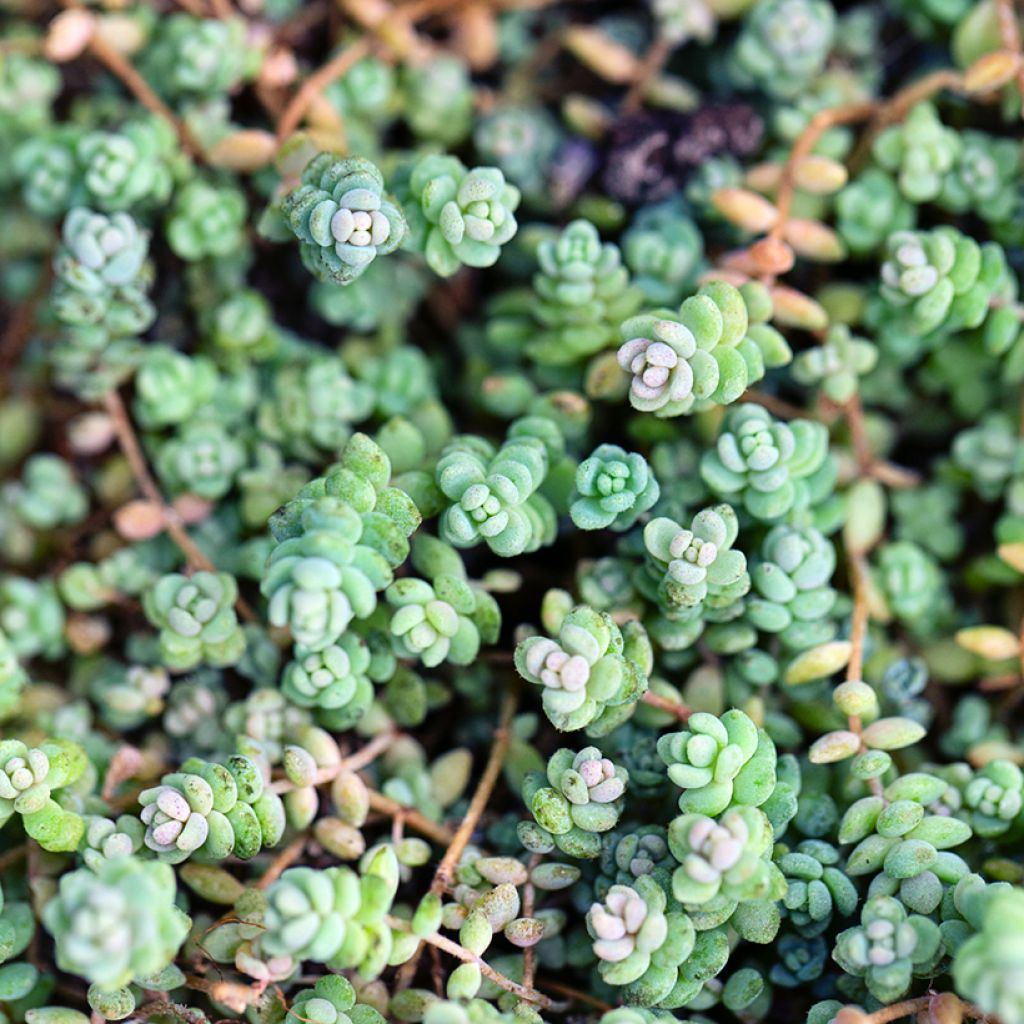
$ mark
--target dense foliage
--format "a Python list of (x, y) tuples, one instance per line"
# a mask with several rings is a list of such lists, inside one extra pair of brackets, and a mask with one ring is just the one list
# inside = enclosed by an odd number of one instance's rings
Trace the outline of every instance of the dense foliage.
[(1013, 0), (662, 0), (568, 4), (545, 0), (5, 0), (0, 18), (0, 1024), (288, 1024), (554, 1024), (1024, 1022), (1024, 306), (1018, 298), (1024, 257), (1024, 13)]

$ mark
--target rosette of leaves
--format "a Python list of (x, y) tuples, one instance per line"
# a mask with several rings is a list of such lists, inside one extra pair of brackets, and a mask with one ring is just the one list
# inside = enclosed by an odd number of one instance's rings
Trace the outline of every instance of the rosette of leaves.
[(529, 682), (542, 687), (542, 704), (549, 719), (561, 732), (590, 727), (596, 735), (604, 735), (606, 725), (618, 724), (622, 714), (614, 709), (635, 705), (647, 688), (647, 673), (652, 666), (650, 646), (642, 627), (635, 623), (620, 628), (608, 614), (583, 605), (570, 610), (561, 621), (556, 639), (538, 636), (528, 637), (516, 646), (515, 663), (518, 673)]
[(1004, 221), (1011, 217), (1016, 206), (1016, 183), (1020, 160), (1019, 150), (1012, 140), (999, 138), (982, 132), (968, 130), (961, 133), (961, 143), (954, 164), (945, 177), (936, 203), (955, 213), (973, 212), (992, 223)]
[(974, 491), (985, 501), (995, 501), (1003, 496), (1010, 482), (1024, 474), (1024, 441), (1018, 435), (1009, 417), (998, 412), (984, 417), (978, 424), (960, 432), (953, 439), (951, 452), (954, 464), (969, 482)]
[(845, 917), (851, 916), (860, 898), (856, 886), (838, 865), (841, 859), (839, 851), (830, 843), (816, 838), (800, 841), (792, 850), (785, 846), (778, 848), (774, 861), (785, 877), (788, 886), (783, 901), (789, 918), (802, 936), (815, 937), (827, 930), (835, 914)]
[[(881, 794), (860, 798), (848, 807), (839, 824), (838, 839), (843, 844), (853, 842), (857, 844), (847, 856), (845, 871), (849, 877), (875, 876), (871, 893), (896, 894), (909, 906), (916, 902), (905, 882), (931, 874), (935, 878), (925, 878), (919, 883), (934, 888), (936, 880), (946, 883), (958, 880), (962, 872), (956, 857), (946, 851), (965, 843), (972, 836), (972, 829), (962, 817), (950, 815), (952, 809), (945, 800), (951, 786), (942, 778), (931, 773), (916, 772), (903, 775), (889, 784)], [(923, 727), (904, 719), (881, 719), (867, 728), (865, 743), (872, 749), (900, 749), (924, 732)], [(934, 905), (923, 908), (930, 913)]]
[(356, 1004), (356, 993), (351, 984), (346, 978), (336, 974), (328, 974), (317, 979), (313, 987), (300, 990), (290, 999), (290, 1012), (299, 1019), (317, 1024), (383, 1024), (384, 1019), (374, 1007), (364, 1003)]
[(65, 611), (53, 582), (45, 579), (40, 581), (8, 575), (0, 578), (0, 625), (16, 657), (26, 659), (38, 656), (53, 660), (59, 657), (65, 650), (64, 637)]
[(540, 205), (544, 204), (547, 172), (563, 138), (558, 122), (545, 107), (538, 105), (518, 105), (502, 104), (478, 119), (473, 130), (473, 140), (476, 150), (486, 161), (495, 165), (529, 197)]
[(767, 0), (754, 6), (744, 19), (740, 35), (729, 55), (729, 69), (731, 77), (741, 88), (760, 89), (777, 98), (788, 99), (798, 96), (823, 68), (835, 38), (836, 18), (832, 5), (824, 0)]
[(367, 853), (359, 874), (347, 867), (332, 867), (321, 870), (309, 867), (290, 868), (267, 888), (267, 905), (259, 944), (264, 953), (327, 964), (334, 970), (357, 968), (363, 978), (373, 979), (385, 968), (392, 948), (392, 934), (384, 919), (391, 907), (399, 881), (399, 865), (393, 849), (385, 845)]
[(345, 444), (338, 461), (329, 466), (323, 475), (309, 482), (272, 520), (272, 530), (279, 539), (299, 535), (305, 528), (301, 519), (305, 510), (322, 497), (341, 498), (357, 512), (391, 563), (396, 566), (410, 553), (407, 539), (423, 520), (411, 497), (396, 486), (390, 486), (392, 475), (391, 459), (382, 447), (366, 434), (357, 431)]
[(19, 663), (12, 644), (4, 631), (0, 628), (0, 723), (12, 716), (18, 708), (22, 691), (27, 680), (27, 674)]
[(26, 52), (14, 50), (0, 72), (0, 110), (5, 120), (5, 134), (18, 135), (48, 127), (52, 114), (52, 103), (61, 90), (59, 70), (52, 63)]
[(548, 456), (543, 442), (533, 437), (510, 438), (498, 449), (482, 438), (465, 435), (454, 439), (442, 452), (435, 469), (435, 481), (448, 502), (441, 515), (439, 529), (442, 539), (458, 547), (470, 547), (483, 542), (497, 555), (508, 557), (534, 550), (554, 539), (555, 525), (553, 507), (538, 491), (548, 471)]
[(284, 364), (274, 373), (268, 395), (263, 398), (258, 409), (257, 422), (261, 433), (308, 462), (321, 464), (324, 452), (336, 452), (348, 439), (352, 432), (352, 425), (369, 417), (374, 407), (374, 392), (369, 385), (353, 378), (340, 358), (328, 355), (316, 355), (307, 362)]
[(310, 726), (310, 716), (307, 710), (289, 703), (278, 689), (267, 686), (253, 690), (242, 700), (229, 704), (223, 715), (223, 727), (234, 733), (237, 748), (258, 763), (279, 763), (282, 759), (285, 744), (292, 740), (298, 741), (301, 732)]
[(985, 764), (965, 786), (963, 792), (964, 807), (970, 810), (970, 822), (975, 834), (986, 837), (995, 837), (1005, 834), (1020, 816), (1024, 801), (1024, 774), (1016, 764), (1003, 759), (996, 759)]
[(728, 916), (737, 903), (768, 898), (784, 887), (781, 872), (769, 859), (772, 848), (773, 833), (767, 818), (759, 808), (747, 806), (734, 806), (725, 811), (718, 819), (695, 813), (681, 815), (671, 822), (668, 829), (669, 847), (678, 864), (672, 876), (672, 891), (675, 898), (687, 908), (713, 913), (718, 910)]
[(437, 399), (437, 386), (434, 369), (421, 349), (408, 345), (402, 345), (378, 356), (368, 358), (356, 367), (358, 377), (374, 389), (376, 410), (382, 417), (413, 416), (428, 403), (434, 404)]
[(762, 542), (761, 555), (751, 570), (751, 593), (744, 602), (745, 618), (760, 631), (777, 634), (788, 649), (800, 651), (834, 639), (835, 626), (830, 617), (838, 595), (830, 585), (836, 564), (835, 546), (814, 527), (797, 528), (781, 524), (770, 529)]
[(470, 170), (455, 156), (429, 153), (417, 161), (410, 171), (408, 180), (410, 228), (409, 245), (422, 252), (429, 266), (442, 277), (452, 276), (462, 265), (480, 268), (492, 267), (500, 255), (502, 247), (514, 237), (518, 227), (514, 213), (520, 202), (519, 190), (507, 182), (502, 171), (495, 167), (478, 167)]
[(54, 793), (76, 783), (88, 766), (87, 754), (79, 744), (67, 739), (47, 739), (38, 747), (30, 748), (17, 739), (2, 739), (0, 743), (0, 829), (18, 814), (28, 836), (35, 840), (45, 850), (56, 852), (70, 852), (77, 848), (85, 829), (85, 823), (80, 815), (71, 810), (67, 810), (52, 797)]
[(771, 301), (764, 289), (756, 285), (745, 285), (742, 291), (724, 281), (706, 283), (697, 294), (685, 300), (677, 313), (663, 309), (629, 318), (621, 326), (622, 343), (616, 356), (620, 365), (631, 376), (629, 398), (632, 407), (666, 417), (688, 413), (711, 404), (728, 404), (735, 401), (750, 385), (763, 377), (766, 369), (787, 364), (792, 356), (784, 338), (765, 322), (771, 315)]
[(221, 683), (220, 673), (216, 670), (206, 669), (175, 683), (168, 694), (167, 706), (161, 722), (168, 736), (179, 744), (186, 742), (195, 750), (211, 751), (224, 749), (225, 732), (221, 717), (227, 698)]
[(533, 771), (525, 778), (522, 798), (548, 841), (571, 856), (582, 858), (598, 857), (601, 848), (600, 833), (610, 831), (618, 822), (624, 806), (623, 798), (628, 782), (628, 772), (601, 754), (597, 747), (587, 747), (577, 752), (562, 747), (549, 758), (545, 774)]
[(793, 509), (803, 507), (809, 500), (806, 488), (807, 478), (822, 468), (828, 455), (828, 432), (821, 423), (800, 419), (785, 423), (775, 419), (761, 406), (745, 404), (727, 412), (715, 447), (705, 452), (700, 463), (701, 476), (714, 494), (727, 500), (741, 500), (748, 514), (763, 522), (777, 521)]
[(488, 333), (503, 347), (517, 348), (538, 363), (547, 366), (569, 366), (611, 346), (618, 336), (619, 325), (638, 310), (643, 295), (631, 282), (616, 244), (602, 243), (596, 227), (587, 220), (574, 220), (555, 238), (544, 238), (537, 247), (538, 272), (534, 275), (532, 291), (506, 293), (498, 297), (489, 310)]
[(127, 730), (137, 727), (161, 712), (164, 707), (164, 700), (170, 688), (170, 676), (166, 669), (161, 666), (134, 665), (126, 667), (115, 665), (102, 665), (89, 681), (89, 696), (96, 704), (104, 723), (116, 729)]
[(407, 322), (426, 290), (429, 277), (420, 266), (398, 254), (393, 259), (372, 262), (367, 270), (348, 286), (336, 284), (332, 281), (314, 283), (310, 295), (311, 305), (324, 320), (333, 325), (347, 327), (360, 332), (369, 332)]
[(376, 256), (389, 254), (400, 245), (406, 233), (406, 223), (402, 211), (384, 192), (383, 175), (372, 162), (362, 157), (339, 158), (332, 153), (321, 153), (312, 159), (303, 171), (300, 185), (285, 195), (281, 202), (281, 211), (288, 228), (300, 242), (300, 254), (306, 267), (318, 280), (349, 284), (363, 273)]
[(85, 517), (89, 508), (89, 496), (76, 479), (71, 468), (65, 460), (54, 454), (42, 453), (30, 456), (25, 462), (20, 481), (6, 485), (3, 489), (3, 498), (11, 503), (19, 518), (30, 527), (40, 530), (49, 530), (61, 525), (72, 525)]
[(601, 977), (606, 984), (623, 989), (622, 998), (632, 1005), (674, 1007), (683, 1005), (699, 991), (705, 979), (714, 975), (724, 964), (729, 949), (724, 934), (719, 932), (698, 934), (689, 916), (677, 909), (666, 912), (668, 901), (665, 893), (653, 877), (641, 876), (632, 886), (613, 885), (602, 902), (592, 904), (586, 919)]
[(245, 229), (247, 214), (245, 194), (231, 185), (220, 186), (195, 177), (177, 191), (166, 222), (166, 235), (171, 248), (182, 260), (193, 261), (229, 256), (245, 247)]
[(678, 799), (681, 812), (716, 816), (732, 805), (760, 806), (773, 794), (776, 782), (776, 753), (774, 744), (764, 730), (757, 727), (747, 714), (737, 709), (731, 709), (719, 717), (706, 712), (697, 712), (689, 716), (685, 730), (664, 734), (658, 738), (657, 749), (666, 766), (669, 779), (683, 791)]
[(281, 335), (273, 320), (269, 303), (260, 293), (252, 289), (242, 288), (218, 302), (216, 306), (206, 311), (203, 327), (221, 359), (230, 366), (243, 365), (249, 360), (261, 361), (276, 355), (281, 345)]
[(216, 863), (231, 855), (248, 860), (266, 846), (277, 845), (284, 831), (285, 813), (280, 797), (265, 787), (262, 772), (252, 760), (236, 754), (223, 765), (192, 758), (183, 763), (179, 771), (163, 777), (160, 784), (140, 793), (141, 819), (146, 828), (143, 842), (160, 860), (177, 865), (194, 855), (196, 859)]
[(60, 245), (54, 260), (55, 283), (49, 299), (54, 313), (63, 324), (73, 328), (102, 327), (109, 333), (123, 335), (140, 333), (150, 325), (155, 314), (142, 288), (143, 271), (148, 253), (148, 236), (127, 213), (107, 215), (76, 206), (64, 219)]
[(347, 631), (333, 644), (319, 651), (296, 647), (292, 661), (285, 667), (281, 682), (282, 693), (292, 702), (302, 707), (328, 709), (334, 711), (356, 704), (368, 706), (373, 694), (373, 686), (368, 676), (371, 660), (371, 653), (364, 640), (351, 631)]
[(384, 514), (367, 522), (347, 501), (331, 494), (309, 499), (300, 494), (271, 526), (278, 541), (270, 553), (260, 588), (269, 601), (268, 616), (272, 625), (289, 628), (295, 644), (311, 652), (323, 651), (337, 642), (354, 618), (365, 619), (377, 608), (377, 593), (392, 584), (394, 567), (402, 561), (409, 550), (403, 531)]
[(195, 101), (214, 99), (235, 88), (245, 75), (250, 59), (250, 52), (246, 40), (246, 24), (243, 18), (199, 18), (183, 13), (174, 13), (160, 20), (154, 31), (152, 41), (142, 56), (142, 64), (147, 76), (163, 94), (174, 100)]
[(189, 932), (190, 920), (175, 904), (175, 875), (169, 865), (128, 856), (102, 860), (96, 870), (83, 868), (63, 874), (56, 895), (44, 906), (42, 921), (54, 937), (59, 968), (89, 981), (105, 993), (124, 987), (134, 979), (146, 979), (159, 973), (172, 962)]
[[(612, 885), (617, 884), (633, 887), (640, 877), (652, 875), (665, 887), (669, 885), (671, 870), (676, 866), (668, 848), (666, 828), (659, 825), (643, 825), (631, 831), (617, 831), (604, 834), (599, 864), (601, 872), (594, 884), (594, 891), (597, 898), (603, 898)], [(635, 790), (637, 780), (634, 774), (630, 773), (631, 790)]]
[(883, 546), (877, 558), (877, 581), (887, 606), (893, 615), (907, 625), (926, 632), (935, 629), (949, 613), (951, 606), (951, 596), (940, 567), (936, 560), (921, 547), (908, 541), (896, 541)]
[(732, 547), (738, 535), (738, 520), (730, 505), (720, 505), (697, 512), (688, 530), (666, 516), (653, 519), (644, 527), (643, 538), (647, 559), (644, 569), (637, 577), (638, 583), (652, 595), (666, 613), (693, 612), (702, 606), (721, 607), (732, 603), (749, 590), (750, 583), (745, 555)]
[(236, 477), (245, 464), (246, 456), (244, 445), (223, 424), (211, 418), (199, 418), (184, 424), (175, 434), (160, 445), (155, 464), (161, 480), (172, 493), (191, 493), (211, 501), (224, 497), (232, 487)]
[(953, 169), (962, 148), (961, 135), (943, 124), (934, 106), (928, 102), (916, 104), (901, 124), (891, 126), (882, 131), (874, 141), (872, 151), (875, 158), (883, 168), (895, 174), (900, 190), (907, 199), (916, 204), (927, 202), (939, 196), (947, 174)]
[(115, 820), (98, 815), (87, 816), (85, 820), (85, 829), (78, 852), (86, 865), (94, 870), (99, 870), (102, 862), (106, 860), (130, 856), (138, 852), (143, 846), (145, 827), (139, 819), (127, 814), (122, 814)]
[(470, 665), (477, 655), (481, 642), (495, 642), (500, 625), (500, 614), (493, 599), (458, 575), (440, 573), (430, 582), (410, 577), (403, 578), (390, 585), (384, 596), (393, 610), (389, 625), (396, 652), (400, 657), (417, 658), (427, 667), (435, 667), (445, 661), (460, 665)]
[(940, 330), (945, 333), (978, 326), (985, 318), (992, 298), (1005, 287), (1007, 279), (1005, 256), (1000, 246), (990, 241), (982, 245), (952, 227), (942, 226), (926, 231), (896, 231), (887, 239), (881, 273), (880, 295), (889, 306), (902, 313), (899, 322), (904, 328), (919, 336)]
[(474, 94), (468, 68), (464, 60), (452, 54), (443, 53), (426, 62), (406, 63), (402, 70), (400, 88), (404, 101), (404, 115), (415, 136), (447, 147), (458, 143), (468, 135), (472, 127)]
[(126, 211), (163, 204), (170, 196), (179, 162), (176, 158), (176, 140), (173, 129), (162, 117), (148, 115), (127, 121), (115, 132), (96, 130), (86, 133), (76, 147), (76, 158), (81, 167), (81, 173), (87, 204), (105, 212)]
[(877, 167), (868, 167), (838, 193), (835, 200), (837, 230), (850, 251), (857, 254), (867, 254), (879, 249), (893, 231), (905, 231), (913, 228), (916, 221), (916, 207), (902, 195), (892, 175)]
[(819, 386), (823, 394), (833, 402), (840, 405), (844, 404), (858, 392), (859, 379), (871, 371), (877, 363), (879, 354), (875, 345), (866, 339), (852, 334), (848, 326), (840, 322), (830, 326), (821, 344), (799, 353), (792, 363), (792, 375), (794, 380), (801, 384)]
[(923, 915), (909, 914), (898, 900), (888, 896), (876, 896), (867, 900), (861, 912), (861, 924), (838, 934), (832, 958), (849, 974), (863, 979), (871, 995), (885, 1004), (895, 1002), (906, 994), (914, 976), (926, 976), (933, 970), (942, 954), (941, 935), (938, 924)]
[(499, 606), (491, 595), (468, 579), (462, 559), (453, 547), (422, 533), (413, 540), (412, 563), (427, 579), (405, 577), (392, 584), (385, 593), (386, 600), (393, 610), (388, 625), (395, 653), (400, 657), (417, 658), (427, 667), (434, 667), (444, 661), (459, 665), (469, 665), (476, 659), (481, 643), (495, 643), (500, 630), (501, 618)]
[(688, 215), (684, 204), (673, 200), (640, 208), (632, 219), (622, 239), (623, 258), (647, 301), (663, 305), (672, 305), (681, 301), (686, 289), (703, 263), (704, 243), (699, 228)]
[(570, 508), (570, 514), (576, 526), (583, 530), (606, 529), (624, 531), (634, 525), (639, 517), (654, 505), (660, 494), (658, 483), (643, 456), (611, 444), (601, 444), (577, 468), (575, 480), (576, 497)]
[(4, 169), (19, 183), (22, 201), (29, 210), (43, 218), (55, 219), (65, 214), (71, 208), (84, 202), (84, 189), (75, 155), (77, 145), (84, 133), (81, 126), (64, 124), (52, 127), (44, 133), (35, 135), (19, 142), (10, 154), (10, 166)]
[(148, 429), (153, 429), (186, 422), (192, 418), (199, 409), (213, 399), (219, 382), (217, 371), (212, 361), (205, 356), (185, 354), (165, 345), (154, 344), (145, 346), (134, 379), (133, 414), (140, 425)]
[(173, 671), (185, 671), (204, 663), (218, 668), (236, 664), (245, 651), (245, 637), (239, 624), (234, 605), (238, 592), (235, 578), (228, 573), (201, 571), (188, 575), (168, 572), (142, 594), (143, 607), (149, 621), (160, 630), (160, 653), (165, 665)]
[(358, 61), (341, 77), (330, 84), (324, 93), (346, 116), (374, 126), (385, 124), (393, 118), (398, 105), (397, 86), (395, 70), (386, 62), (375, 56), (369, 56)]
[(983, 898), (974, 898), (978, 908), (967, 918), (975, 928), (974, 933), (956, 950), (952, 966), (953, 979), (959, 994), (972, 1001), (986, 1013), (998, 1016), (1000, 1020), (1011, 1022), (1020, 1021), (1024, 1012), (1019, 986), (1019, 973), (1024, 962), (1020, 945), (1021, 928), (1024, 924), (1024, 893), (1019, 889), (1008, 886), (982, 886)]

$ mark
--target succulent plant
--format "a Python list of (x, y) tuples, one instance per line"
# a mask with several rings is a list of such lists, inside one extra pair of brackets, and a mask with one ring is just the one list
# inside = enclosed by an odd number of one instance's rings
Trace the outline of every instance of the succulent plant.
[(423, 252), (429, 266), (441, 276), (451, 276), (463, 265), (483, 268), (491, 266), (498, 260), (502, 246), (513, 238), (517, 229), (514, 213), (520, 201), (519, 190), (507, 183), (500, 169), (493, 167), (480, 167), (469, 170), (454, 156), (429, 155), (420, 159), (410, 170), (408, 188), (414, 202), (415, 215), (410, 228), (410, 243)]
[(201, 571), (188, 576), (173, 573), (165, 575), (143, 595), (145, 613), (153, 625), (160, 629), (160, 651), (169, 668), (176, 671), (185, 671), (203, 663), (217, 667), (236, 664), (245, 650), (245, 639), (238, 622), (234, 604), (237, 594), (237, 583), (230, 574)]
[(535, 636), (525, 639), (516, 647), (515, 662), (518, 672), (531, 683), (542, 687), (542, 700), (545, 712), (557, 729), (569, 731), (590, 725), (604, 716), (616, 720), (614, 709), (632, 704), (642, 696), (647, 684), (645, 668), (650, 664), (649, 648), (644, 650), (646, 638), (634, 629), (621, 630), (609, 616), (584, 605), (569, 611), (561, 621), (557, 639)]
[(301, 185), (286, 195), (282, 203), (282, 211), (289, 229), (300, 240), (300, 252), (307, 269), (318, 279), (347, 285), (362, 274), (377, 255), (387, 255), (400, 245), (406, 232), (406, 224), (402, 212), (384, 193), (383, 177), (375, 165), (364, 158), (338, 159), (330, 153), (320, 153), (303, 170)]
[(168, 865), (127, 856), (104, 860), (95, 871), (83, 868), (62, 875), (57, 893), (45, 908), (44, 923), (55, 939), (57, 960), (61, 968), (87, 979), (105, 992), (157, 974), (171, 963), (185, 939), (190, 925), (189, 918), (174, 904), (174, 873)]

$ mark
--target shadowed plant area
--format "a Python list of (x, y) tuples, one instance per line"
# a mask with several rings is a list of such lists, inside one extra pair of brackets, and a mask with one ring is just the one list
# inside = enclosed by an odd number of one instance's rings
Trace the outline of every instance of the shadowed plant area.
[(0, 1024), (1024, 1024), (1024, 167), (1024, 0), (0, 0)]

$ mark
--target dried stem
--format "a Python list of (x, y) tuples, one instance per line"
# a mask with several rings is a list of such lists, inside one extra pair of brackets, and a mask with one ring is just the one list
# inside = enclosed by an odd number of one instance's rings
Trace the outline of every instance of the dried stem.
[[(863, 652), (868, 616), (868, 602), (867, 569), (863, 556), (858, 554), (849, 556), (849, 569), (853, 592), (853, 609), (850, 634), (851, 650), (846, 676), (847, 680), (861, 680), (863, 670)], [(851, 730), (859, 733), (860, 729), (859, 719), (851, 719)]]
[[(198, 547), (187, 532), (177, 512), (167, 504), (149, 470), (129, 415), (119, 392), (112, 388), (103, 398), (104, 408), (110, 417), (121, 450), (129, 464), (133, 477), (146, 499), (160, 510), (164, 528), (183, 554), (190, 571), (216, 571), (214, 565)], [(236, 600), (235, 605), (240, 614), (249, 621), (257, 621), (257, 616), (240, 595)]]
[[(484, 976), (505, 990), (517, 996), (521, 999), (535, 1004), (543, 1010), (552, 1007), (552, 1001), (546, 996), (532, 988), (527, 987), (514, 981), (490, 967), (486, 962), (457, 943), (439, 934), (433, 934), (422, 941), (445, 952), (464, 962), (476, 964)], [(408, 922), (398, 918), (387, 916), (384, 922), (394, 930), (406, 932), (411, 931)]]
[(775, 396), (753, 389), (747, 389), (740, 398), (740, 402), (749, 402), (760, 406), (766, 409), (774, 415), (782, 419), (794, 419), (808, 416), (807, 411), (797, 406)]
[(691, 708), (687, 706), (648, 690), (643, 694), (642, 702), (648, 705), (673, 715), (685, 724), (693, 712)]
[(545, 979), (543, 983), (545, 988), (570, 1000), (593, 1007), (603, 1012), (612, 1011), (614, 1007), (591, 995), (561, 983)]
[[(868, 591), (867, 566), (861, 554), (851, 554), (849, 558), (849, 571), (853, 592), (853, 606), (850, 636), (851, 650), (846, 675), (847, 681), (861, 681), (863, 669), (863, 656), (868, 618)], [(848, 729), (859, 737), (862, 731), (862, 722), (858, 715), (848, 715)], [(868, 785), (874, 795), (882, 796), (883, 786), (879, 778), (875, 777), (868, 780)], [(863, 751), (867, 749), (862, 740), (859, 750)]]
[[(996, 7), (999, 25), (1000, 38), (1004, 48), (1020, 56), (1022, 52), (1022, 39), (1014, 0), (996, 0)], [(1024, 60), (1018, 66), (1016, 81), (1022, 100), (1024, 100)], [(1024, 104), (1020, 115), (1024, 118)]]
[[(539, 853), (533, 853), (529, 861), (527, 867), (530, 876), (523, 888), (522, 916), (526, 918), (532, 917), (534, 912), (536, 892), (532, 879), (533, 870), (543, 861), (543, 855)], [(533, 986), (536, 963), (536, 953), (534, 945), (525, 947), (523, 954), (523, 984), (529, 988)]]
[(874, 141), (878, 134), (884, 127), (902, 120), (914, 105), (946, 89), (957, 91), (962, 88), (963, 78), (961, 74), (951, 69), (941, 69), (924, 77), (896, 94), (879, 107), (871, 124), (858, 143), (850, 159), (850, 163), (857, 168), (869, 155)]
[[(462, 822), (456, 831), (437, 868), (429, 891), (440, 896), (449, 888), (456, 867), (490, 799), (501, 772), (511, 739), (511, 725), (518, 703), (518, 690), (514, 688), (508, 691), (504, 698), (489, 758)], [(415, 954), (403, 966), (396, 979), (396, 991), (409, 987), (415, 974), (423, 947), (422, 942)]]
[[(358, 751), (332, 765), (326, 766), (318, 771), (309, 785), (318, 786), (332, 781), (344, 771), (358, 771), (366, 767), (391, 746), (397, 734), (389, 730), (376, 736)], [(287, 778), (282, 778), (273, 781), (270, 785), (271, 792), (281, 794), (289, 792), (300, 787)]]
[(285, 141), (298, 127), (310, 105), (331, 83), (341, 77), (357, 63), (370, 53), (371, 46), (369, 38), (364, 36), (331, 59), (306, 80), (286, 107), (278, 123), (276, 132), (279, 144)]
[(256, 888), (263, 890), (270, 886), (277, 878), (301, 856), (308, 840), (308, 835), (304, 832), (279, 851), (269, 865), (266, 871), (256, 884)]
[(800, 161), (811, 154), (825, 132), (833, 127), (865, 120), (877, 111), (878, 106), (876, 101), (863, 101), (849, 104), (822, 111), (812, 117), (803, 131), (795, 142), (783, 168), (776, 197), (776, 206), (779, 217), (769, 233), (769, 237), (781, 240), (788, 222), (796, 189), (796, 170)]
[[(276, 132), (279, 144), (283, 142), (296, 130), (312, 102), (330, 84), (341, 77), (372, 50), (375, 41), (368, 36), (363, 36), (332, 58), (306, 80), (286, 107), (278, 123)], [(423, 19), (435, 14), (451, 14), (464, 4), (465, 0), (413, 0), (395, 9), (371, 29), (379, 44), (387, 47), (387, 40), (396, 34), (392, 31), (402, 26), (411, 26)], [(521, 2), (497, 3), (497, 7), (541, 7), (551, 0), (529, 0), (525, 3)]]
[(921, 475), (908, 469), (883, 460), (874, 460), (869, 468), (868, 475), (875, 479), (884, 485), (894, 489), (913, 489), (921, 484)]
[(117, 77), (142, 105), (168, 122), (177, 134), (182, 146), (189, 155), (196, 157), (200, 155), (201, 150), (186, 126), (162, 100), (130, 62), (109, 43), (97, 34), (92, 37), (89, 44), (89, 50), (109, 71)]
[(238, 1013), (242, 1013), (246, 1008), (259, 1000), (263, 992), (256, 986), (229, 980), (212, 981), (193, 974), (187, 974), (185, 981), (185, 987), (206, 993), (215, 1001), (223, 1004)]
[(518, 703), (518, 692), (512, 688), (504, 698), (498, 725), (494, 734), (494, 741), (485, 769), (462, 822), (436, 870), (431, 890), (440, 893), (447, 890), (463, 852), (471, 838), (479, 820), (486, 808), (500, 775), (511, 740), (511, 725)]
[(373, 789), (368, 789), (369, 803), (371, 809), (391, 817), (401, 816), (406, 826), (411, 828), (440, 845), (446, 845), (452, 841), (454, 833), (443, 825), (433, 821), (417, 811), (406, 807)]
[(844, 408), (844, 413), (849, 427), (855, 457), (862, 475), (871, 475), (874, 460), (866, 430), (863, 409), (859, 394), (854, 393), (847, 402)]
[[(863, 1012), (856, 1007), (858, 1024), (884, 1024), (919, 1013), (927, 1012), (939, 998), (954, 994), (930, 992), (926, 995), (901, 1001), (869, 1013)], [(998, 1016), (987, 1013), (974, 1004), (956, 998), (959, 1008), (965, 1017), (991, 1024), (999, 1024)]]
[(621, 104), (621, 113), (626, 114), (637, 112), (651, 84), (661, 71), (670, 57), (673, 50), (673, 43), (662, 33), (658, 33), (639, 67), (635, 78)]
[(136, 776), (144, 765), (144, 757), (137, 747), (127, 744), (123, 744), (115, 752), (108, 766), (101, 790), (102, 800), (109, 801), (113, 798), (116, 788), (122, 783)]

